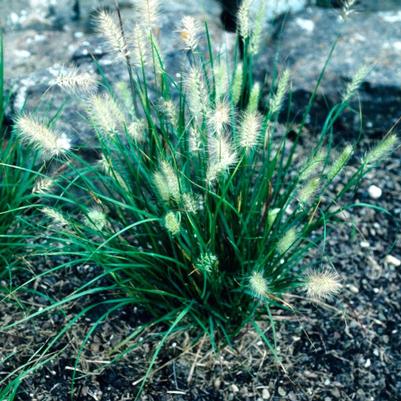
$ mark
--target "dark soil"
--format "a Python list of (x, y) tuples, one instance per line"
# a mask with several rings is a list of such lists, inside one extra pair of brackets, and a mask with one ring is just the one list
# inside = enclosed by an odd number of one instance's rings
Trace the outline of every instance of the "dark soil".
[[(287, 301), (295, 308), (293, 314), (276, 311), (278, 350), (282, 364), (275, 363), (271, 354), (254, 332), (248, 330), (236, 341), (234, 349), (226, 348), (217, 355), (211, 352), (206, 340), (191, 348), (189, 340), (184, 334), (170, 340), (163, 349), (142, 396), (142, 400), (199, 400), (288, 400), (293, 401), (314, 400), (401, 401), (401, 294), (400, 290), (401, 268), (387, 259), (390, 254), (401, 261), (401, 233), (399, 229), (399, 220), (401, 213), (401, 149), (392, 158), (367, 177), (357, 195), (356, 201), (373, 203), (388, 210), (393, 216), (368, 208), (354, 210), (350, 215), (353, 224), (347, 223), (328, 239), (324, 259), (332, 263), (343, 278), (343, 292), (328, 304), (311, 303), (300, 295), (288, 297)], [(76, 356), (87, 331), (107, 310), (105, 306), (100, 306), (87, 313), (52, 349), (53, 359), (25, 379), (15, 400), (94, 401), (130, 401), (134, 399), (159, 338), (151, 333), (144, 335), (137, 348), (120, 361), (108, 366), (112, 358), (109, 351), (138, 327), (145, 317), (133, 306), (115, 312), (99, 324), (82, 353), (73, 393), (70, 397), (71, 384)], [(29, 361), (30, 356), (37, 361), (41, 353), (32, 356), (35, 351), (45, 344), (87, 305), (99, 302), (114, 295), (105, 291), (65, 305), (62, 312), (58, 311), (24, 322), (10, 331), (0, 333), (0, 379)], [(35, 280), (31, 287), (37, 291), (20, 295), (20, 302), (0, 302), (0, 327), (50, 304), (47, 296), (58, 301), (100, 273), (93, 267), (88, 265), (56, 272)], [(373, 183), (384, 191), (379, 200), (370, 200), (367, 189)], [(51, 261), (47, 260), (29, 267), (37, 273), (52, 266)], [(19, 280), (26, 279), (26, 271)], [(10, 360), (4, 358), (14, 352)]]

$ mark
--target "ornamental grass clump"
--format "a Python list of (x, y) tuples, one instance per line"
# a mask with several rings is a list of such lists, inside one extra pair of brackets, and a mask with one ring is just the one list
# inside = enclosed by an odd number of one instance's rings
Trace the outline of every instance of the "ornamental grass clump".
[[(320, 270), (304, 262), (305, 257), (329, 235), (331, 227), (338, 223), (339, 205), (347, 190), (354, 189), (371, 165), (396, 147), (396, 136), (391, 136), (366, 155), (356, 172), (346, 177), (342, 173), (354, 152), (353, 145), (347, 145), (337, 159), (330, 154), (332, 126), (368, 70), (364, 67), (347, 89), (342, 101), (331, 113), (314, 147), (302, 162), (295, 159), (297, 143), (276, 134), (275, 125), (290, 88), (290, 70), (284, 70), (277, 78), (265, 111), (259, 111), (261, 85), (255, 81), (251, 67), (260, 29), (253, 33), (246, 0), (239, 11), (238, 41), (244, 50), (242, 61), (234, 54), (213, 52), (207, 28), (201, 33), (201, 22), (186, 16), (176, 27), (187, 57), (187, 64), (177, 80), (168, 74), (154, 29), (158, 16), (158, 5), (153, 1), (141, 3), (147, 15), (140, 25), (143, 32), (141, 45), (152, 56), (153, 66), (127, 63), (133, 82), (132, 104), (126, 108), (126, 102), (118, 98), (115, 91), (93, 94), (88, 101), (89, 120), (99, 139), (102, 160), (78, 173), (77, 185), (86, 191), (80, 200), (83, 218), (74, 223), (75, 231), (70, 241), (113, 278), (124, 292), (156, 319), (175, 324), (187, 322), (195, 333), (205, 332), (212, 344), (229, 343), (249, 323), (255, 324), (267, 310), (285, 305), (284, 294), (304, 290), (309, 297), (320, 299), (338, 292), (337, 275), (329, 272), (324, 265)], [(117, 55), (122, 55), (125, 63), (136, 48), (128, 46), (123, 32), (131, 32), (105, 11), (99, 17), (99, 28)], [(344, 190), (335, 195), (328, 193), (329, 186), (340, 174)]]
[[(314, 146), (301, 158), (296, 158), (301, 127), (293, 142), (277, 130), (277, 120), (286, 103), (291, 86), (290, 70), (283, 70), (276, 78), (269, 99), (262, 99), (261, 84), (256, 82), (252, 66), (260, 46), (260, 27), (250, 22), (249, 1), (244, 1), (238, 16), (237, 50), (215, 52), (207, 27), (200, 33), (201, 22), (189, 17), (177, 24), (178, 36), (182, 41), (184, 69), (180, 74), (169, 74), (157, 36), (158, 5), (155, 0), (138, 2), (138, 24), (132, 30), (122, 25), (122, 21), (103, 11), (99, 17), (99, 28), (115, 53), (117, 62), (126, 63), (130, 77), (131, 103), (119, 96), (119, 90), (108, 85), (100, 93), (91, 93), (86, 105), (87, 120), (97, 135), (99, 146), (99, 159), (91, 164), (70, 152), (74, 181), (64, 194), (70, 210), (68, 219), (48, 209), (43, 212), (58, 224), (59, 238), (63, 236), (68, 252), (101, 268), (124, 296), (113, 304), (135, 304), (147, 312), (151, 322), (168, 324), (150, 366), (169, 335), (180, 330), (188, 331), (195, 341), (205, 335), (215, 350), (223, 344), (230, 344), (249, 325), (255, 329), (275, 355), (273, 309), (291, 307), (286, 295), (295, 292), (319, 300), (335, 296), (341, 288), (339, 274), (327, 268), (324, 260), (306, 260), (311, 251), (319, 248), (340, 221), (339, 213), (357, 206), (342, 201), (348, 191), (355, 190), (366, 172), (397, 146), (397, 138), (393, 135), (366, 154), (359, 166), (348, 175), (343, 174), (354, 153), (353, 145), (346, 145), (339, 157), (332, 155), (331, 147), (334, 124), (357, 87), (350, 87), (340, 103), (330, 112)], [(341, 180), (341, 192), (335, 193), (328, 191), (334, 180)], [(128, 42), (137, 29), (141, 29), (140, 44)], [(134, 56), (139, 45), (151, 57)], [(67, 147), (67, 142), (61, 142), (61, 150), (50, 153), (57, 154)], [(267, 329), (259, 327), (262, 320), (267, 320)], [(31, 143), (37, 138), (30, 134)]]
[[(142, 4), (146, 17), (139, 25), (143, 33), (140, 44), (152, 58), (153, 66), (141, 62), (132, 64), (128, 61), (135, 58), (135, 46), (126, 46), (125, 35), (132, 38), (131, 31), (104, 11), (99, 18), (99, 28), (117, 55), (122, 55), (132, 81), (131, 105), (119, 97), (116, 90), (94, 94), (88, 101), (89, 120), (98, 137), (101, 151), (100, 161), (77, 171), (79, 188), (86, 190), (79, 201), (83, 218), (73, 224), (71, 241), (87, 259), (102, 267), (126, 294), (154, 318), (174, 326), (186, 323), (196, 339), (202, 332), (208, 335), (212, 344), (229, 343), (248, 324), (256, 325), (266, 310), (288, 305), (284, 299), (287, 293), (303, 291), (311, 298), (321, 299), (335, 294), (340, 287), (336, 274), (330, 272), (321, 260), (312, 266), (304, 261), (311, 250), (319, 247), (339, 221), (341, 201), (347, 191), (355, 188), (373, 163), (393, 150), (397, 141), (388, 139), (368, 153), (354, 174), (346, 176), (342, 173), (354, 152), (353, 145), (346, 145), (338, 158), (331, 154), (331, 137), (335, 120), (347, 106), (367, 70), (362, 68), (340, 102), (331, 112), (314, 148), (309, 149), (303, 160), (296, 161), (297, 143), (277, 134), (275, 127), (291, 86), (290, 70), (283, 70), (277, 77), (265, 110), (261, 111), (261, 85), (255, 81), (251, 67), (259, 45), (260, 27), (252, 31), (248, 2), (244, 1), (239, 13), (237, 42), (243, 50), (243, 58), (239, 59), (240, 52), (214, 52), (206, 25), (202, 34), (199, 21), (187, 16), (176, 26), (186, 57), (186, 64), (178, 79), (168, 73), (155, 28), (158, 7), (154, 0)], [(341, 175), (343, 191), (333, 195), (327, 189)]]

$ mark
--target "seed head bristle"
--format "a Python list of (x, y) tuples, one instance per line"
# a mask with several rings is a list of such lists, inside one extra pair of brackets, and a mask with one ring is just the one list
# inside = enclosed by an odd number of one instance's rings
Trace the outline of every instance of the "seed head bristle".
[(239, 63), (236, 68), (234, 75), (234, 77), (232, 83), (232, 95), (233, 103), (236, 105), (239, 101), (242, 93), (243, 85), (243, 64)]
[(191, 67), (188, 73), (186, 81), (186, 91), (188, 99), (188, 105), (190, 110), (192, 114), (195, 119), (200, 119), (203, 115), (207, 109), (208, 99), (208, 93), (204, 84), (203, 75), (201, 71), (198, 67)]
[(146, 130), (146, 124), (144, 120), (142, 119), (137, 119), (130, 123), (130, 124), (127, 128), (128, 133), (133, 140), (139, 143), (143, 143), (144, 142), (146, 138), (145, 134)]
[(343, 102), (346, 102), (350, 100), (364, 81), (366, 77), (369, 73), (371, 69), (371, 67), (364, 65), (366, 66), (363, 66), (357, 71), (352, 80), (347, 86), (345, 93), (343, 97)]
[(76, 67), (72, 67), (66, 70), (62, 70), (57, 76), (52, 83), (52, 85), (58, 86), (67, 92), (74, 95), (88, 95), (92, 94), (96, 91), (98, 83), (96, 74), (87, 72), (80, 72)]
[(264, 298), (268, 293), (268, 286), (267, 282), (262, 273), (258, 271), (254, 271), (251, 275), (249, 279), (249, 286), (251, 291), (257, 299), (258, 298)]
[(240, 124), (239, 131), (240, 146), (248, 151), (257, 145), (259, 137), (260, 131), (260, 116), (255, 112), (251, 112), (247, 111), (243, 116), (242, 120)]
[(248, 113), (249, 112), (256, 112), (258, 109), (260, 94), (261, 90), (260, 85), (257, 81), (253, 86), (251, 91), (249, 100), (247, 108)]
[(280, 254), (283, 254), (287, 252), (297, 240), (297, 235), (296, 230), (292, 228), (288, 230), (285, 234), (279, 241), (277, 244), (277, 249)]
[(170, 234), (174, 236), (178, 234), (180, 234), (179, 233), (181, 229), (181, 221), (180, 223), (181, 218), (180, 214), (171, 211), (166, 214), (166, 215), (164, 219), (164, 223), (165, 227)]
[(216, 105), (215, 109), (208, 112), (208, 126), (211, 131), (219, 135), (223, 133), (224, 127), (229, 124), (230, 120), (230, 109), (228, 104), (224, 102), (220, 102)]
[(60, 226), (67, 226), (70, 224), (69, 223), (65, 218), (62, 213), (61, 213), (54, 209), (49, 207), (44, 207), (43, 209), (42, 207), (42, 212), (53, 221), (53, 224)]
[(315, 174), (319, 173), (319, 170), (321, 170), (323, 166), (323, 164), (327, 156), (326, 150), (324, 149), (320, 149), (307, 163), (304, 169), (301, 171), (300, 178), (301, 181), (305, 181)]
[(138, 16), (138, 21), (148, 31), (154, 28), (158, 25), (159, 15), (160, 4), (159, 0), (136, 0), (136, 3), (135, 3)]
[(305, 281), (305, 288), (307, 292), (307, 296), (313, 299), (326, 299), (330, 298), (341, 290), (340, 276), (333, 270), (326, 269), (322, 271), (311, 271), (306, 274)]
[(315, 195), (319, 188), (320, 184), (320, 178), (316, 177), (311, 179), (308, 182), (302, 186), (300, 190), (298, 195), (298, 199), (301, 204), (305, 204), (309, 202)]
[(51, 192), (50, 191), (54, 185), (54, 179), (50, 178), (40, 178), (40, 179), (36, 181), (32, 191), (33, 194), (45, 194), (49, 192)]
[(112, 96), (107, 93), (100, 95), (95, 95), (90, 98), (88, 102), (88, 113), (94, 125), (101, 129), (103, 131), (108, 134), (114, 134), (119, 128), (125, 124), (125, 118), (119, 106), (113, 98)]
[(115, 21), (112, 15), (103, 10), (98, 13), (97, 19), (97, 25), (99, 33), (103, 35), (106, 39), (111, 49), (121, 58), (125, 58), (128, 54), (128, 50), (126, 42), (121, 29), (119, 25)]
[(233, 149), (227, 138), (222, 135), (218, 137), (213, 137), (209, 138), (209, 158), (208, 169), (206, 178), (207, 182), (211, 183), (213, 181), (221, 174), (227, 171), (237, 160), (237, 154)]
[(396, 134), (390, 134), (378, 144), (371, 150), (367, 153), (363, 160), (366, 165), (370, 165), (378, 162), (383, 159), (387, 157), (397, 148), (398, 142), (398, 138)]
[(22, 140), (32, 145), (42, 153), (43, 157), (48, 158), (65, 154), (70, 148), (70, 142), (66, 135), (57, 133), (30, 115), (23, 115), (17, 118), (15, 127)]
[(249, 24), (250, 16), (250, 10), (251, 0), (243, 0), (240, 7), (238, 11), (237, 20), (237, 22), (239, 30), (240, 37), (244, 40), (245, 40), (249, 37), (250, 33), (250, 28)]
[(290, 79), (290, 72), (287, 68), (283, 73), (278, 82), (277, 90), (276, 93), (272, 99), (270, 103), (270, 110), (271, 114), (274, 114), (280, 111), (286, 95), (289, 87)]
[(351, 145), (347, 145), (339, 156), (334, 162), (331, 167), (328, 173), (327, 174), (327, 179), (328, 181), (332, 181), (343, 169), (351, 157), (353, 152), (353, 146)]
[(199, 38), (201, 31), (200, 25), (196, 19), (191, 16), (184, 16), (181, 21), (181, 26), (179, 32), (185, 48), (186, 50), (195, 51), (199, 44)]
[(165, 161), (160, 162), (160, 167), (158, 171), (154, 173), (154, 183), (159, 194), (162, 199), (167, 202), (171, 200), (171, 199), (178, 203), (181, 201), (181, 196), (180, 185), (179, 180), (176, 173), (172, 167)]
[(93, 230), (95, 230), (102, 231), (103, 229), (107, 224), (107, 217), (105, 213), (100, 209), (98, 207), (94, 207), (88, 211), (86, 218), (85, 216), (84, 224)]

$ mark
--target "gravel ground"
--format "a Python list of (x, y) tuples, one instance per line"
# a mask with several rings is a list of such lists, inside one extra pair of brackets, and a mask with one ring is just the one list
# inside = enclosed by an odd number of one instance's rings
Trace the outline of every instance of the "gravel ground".
[[(191, 348), (188, 336), (178, 335), (166, 344), (157, 361), (156, 368), (145, 389), (142, 400), (208, 400), (294, 400), (356, 400), (360, 401), (401, 400), (401, 348), (400, 331), (401, 315), (399, 286), (401, 275), (401, 235), (398, 228), (401, 211), (401, 148), (384, 165), (366, 178), (354, 200), (362, 202), (373, 202), (391, 212), (395, 218), (371, 209), (357, 209), (350, 216), (352, 221), (341, 228), (327, 241), (325, 258), (334, 265), (343, 278), (343, 292), (329, 304), (314, 304), (299, 296), (289, 296), (287, 300), (295, 308), (292, 314), (276, 311), (278, 349), (281, 361), (278, 365), (253, 331), (247, 329), (236, 341), (234, 349), (223, 349), (219, 355), (210, 353), (208, 344), (205, 340)], [(111, 357), (109, 351), (146, 319), (135, 307), (128, 307), (111, 315), (95, 330), (82, 355), (72, 399), (79, 401), (112, 401), (133, 400), (158, 339), (151, 333), (143, 337), (140, 346), (120, 361), (108, 366)], [(75, 358), (86, 332), (105, 311), (104, 306), (93, 310), (77, 323), (55, 347), (52, 360), (27, 378), (21, 386), (16, 400), (50, 400), (61, 401), (68, 400)], [(58, 312), (23, 323), (14, 330), (0, 333), (0, 378), (28, 362), (34, 351), (44, 344), (86, 305), (98, 302), (114, 294), (93, 295), (64, 307), (64, 313)], [(51, 274), (35, 281), (32, 287), (38, 292), (22, 295), (19, 303), (0, 302), (0, 325), (25, 316), (29, 312), (50, 304), (44, 294), (58, 301), (100, 273), (90, 265)], [(48, 269), (52, 261), (46, 261), (30, 267), (35, 271)], [(382, 190), (382, 196), (376, 200), (371, 199), (373, 184)], [(13, 351), (13, 358), (4, 360)]]

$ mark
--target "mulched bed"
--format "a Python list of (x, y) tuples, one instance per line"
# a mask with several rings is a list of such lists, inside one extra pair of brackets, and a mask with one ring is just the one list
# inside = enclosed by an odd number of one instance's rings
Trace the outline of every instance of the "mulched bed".
[[(401, 232), (398, 226), (401, 213), (401, 149), (389, 160), (367, 178), (356, 196), (360, 202), (370, 202), (389, 210), (399, 221), (372, 209), (357, 209), (351, 213), (355, 226), (347, 224), (327, 241), (325, 255), (334, 265), (343, 278), (344, 289), (337, 298), (327, 304), (310, 303), (300, 295), (287, 298), (296, 310), (293, 314), (276, 311), (278, 343), (281, 365), (275, 364), (270, 353), (256, 334), (249, 330), (236, 340), (235, 349), (226, 348), (218, 355), (212, 354), (206, 341), (192, 348), (186, 335), (178, 335), (167, 343), (160, 355), (154, 373), (149, 380), (141, 399), (150, 401), (185, 400), (211, 401), (230, 400), (289, 400), (293, 401), (314, 400), (356, 400), (360, 401), (401, 400), (401, 294), (400, 290), (401, 268), (385, 257), (391, 255), (401, 260)], [(93, 310), (78, 322), (54, 348), (54, 358), (23, 381), (16, 399), (23, 401), (67, 400), (86, 401), (116, 401), (133, 400), (157, 343), (153, 334), (145, 336), (139, 347), (120, 361), (108, 367), (109, 350), (132, 332), (146, 317), (132, 306), (114, 313), (98, 326), (82, 354), (73, 395), (70, 399), (71, 382), (76, 356), (87, 330), (105, 311), (104, 307)], [(0, 378), (27, 362), (30, 356), (60, 330), (70, 318), (86, 306), (114, 295), (104, 293), (87, 297), (64, 307), (64, 313), (57, 312), (25, 322), (9, 332), (0, 332), (0, 360), (14, 351), (14, 356), (0, 364)], [(32, 288), (58, 301), (99, 274), (95, 267), (89, 265), (56, 272), (35, 281)], [(0, 325), (24, 317), (28, 313), (50, 304), (45, 296), (38, 293), (21, 294), (21, 303), (0, 302)], [(381, 198), (373, 201), (369, 197), (367, 189), (372, 183), (384, 190)], [(30, 267), (36, 272), (50, 268), (52, 262), (47, 260)], [(19, 279), (26, 280), (25, 273)]]

